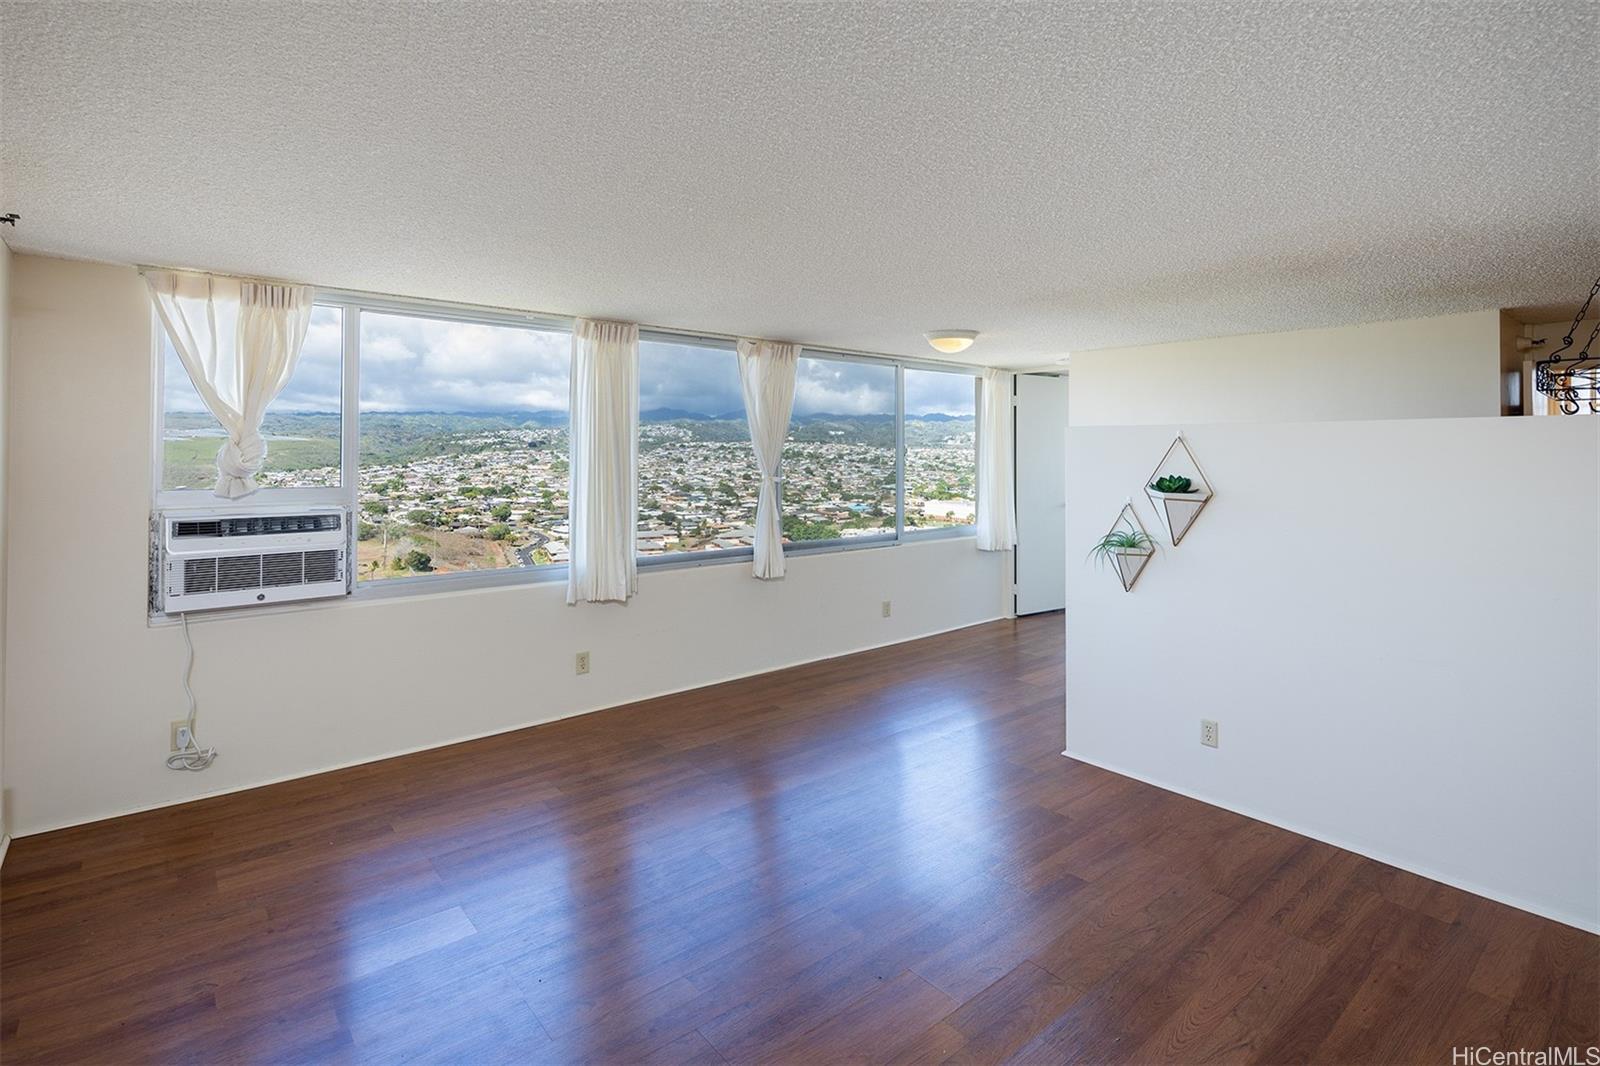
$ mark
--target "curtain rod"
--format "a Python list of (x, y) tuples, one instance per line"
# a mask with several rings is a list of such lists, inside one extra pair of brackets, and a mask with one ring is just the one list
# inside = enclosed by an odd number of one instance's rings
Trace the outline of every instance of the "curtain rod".
[(284, 278), (258, 275), (246, 275), (223, 271), (161, 266), (149, 264), (136, 264), (135, 268), (141, 276), (154, 271), (200, 276), (218, 277), (238, 281), (301, 286), (317, 289), (313, 283)]

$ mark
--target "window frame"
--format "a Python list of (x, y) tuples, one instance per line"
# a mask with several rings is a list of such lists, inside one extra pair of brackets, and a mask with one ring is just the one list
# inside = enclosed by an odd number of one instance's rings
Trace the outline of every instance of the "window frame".
[[(944, 525), (902, 530), (902, 539), (919, 541), (955, 536), (976, 536), (976, 504), (981, 473), (976, 454), (976, 436), (981, 431), (982, 393), (981, 369), (973, 367), (973, 376), (974, 478), (974, 517), (972, 522), (958, 525)], [(923, 371), (964, 374), (964, 371), (953, 371), (947, 366), (931, 366), (926, 364), (910, 363), (902, 368)], [(901, 460), (903, 465), (905, 452), (903, 437), (905, 421), (904, 408), (904, 375), (902, 371), (900, 393), (901, 406), (899, 424), (901, 439)], [(902, 494), (899, 506), (900, 519), (903, 523), (905, 512), (904, 491), (905, 487), (904, 472), (902, 468), (900, 485)]]
[[(150, 499), (153, 513), (237, 506), (241, 510), (321, 505), (340, 506), (359, 517), (361, 312), (365, 311), (454, 322), (539, 329), (572, 333), (575, 317), (456, 302), (317, 287), (313, 303), (341, 310), (340, 485), (336, 487), (267, 488), (231, 505), (204, 489), (164, 489), (165, 417), (165, 328), (151, 308), (152, 422)], [(798, 357), (892, 367), (895, 372), (895, 529), (881, 534), (784, 543), (785, 555), (794, 556), (898, 546), (907, 543), (975, 535), (975, 525), (909, 529), (905, 525), (905, 370), (916, 369), (974, 377), (975, 391), (980, 385), (981, 368), (929, 360), (879, 355), (809, 344), (799, 348)], [(350, 599), (359, 601), (566, 581), (568, 564), (553, 564), (418, 575), (354, 582)], [(752, 559), (753, 547), (698, 552), (675, 552), (635, 557), (640, 570), (653, 571), (716, 565)], [(640, 341), (685, 344), (736, 352), (736, 337), (666, 327), (640, 325)], [(341, 601), (318, 601), (284, 606), (285, 610), (314, 609)], [(982, 411), (975, 392), (975, 412)]]
[[(753, 548), (733, 548), (687, 552), (666, 552), (649, 556), (638, 553), (636, 547), (635, 554), (636, 564), (642, 570), (708, 565), (753, 558)], [(672, 330), (660, 327), (640, 326), (639, 343), (649, 342), (680, 345), (726, 351), (734, 358), (737, 368), (737, 340), (733, 338)]]
[[(234, 505), (204, 488), (169, 489), (164, 487), (165, 437), (166, 331), (153, 306), (150, 317), (151, 325), (152, 405), (154, 429), (151, 441), (151, 499), (153, 512), (193, 510), (213, 510)], [(342, 506), (346, 504), (346, 489), (354, 475), (356, 457), (352, 450), (349, 411), (353, 376), (350, 355), (349, 313), (341, 308), (340, 481), (339, 486), (293, 487), (263, 487), (239, 504), (244, 510), (307, 506)], [(332, 301), (324, 300), (318, 291), (314, 306), (339, 306)]]
[[(895, 420), (895, 525), (892, 532), (860, 536), (784, 542), (784, 554), (791, 555), (900, 544), (904, 539), (904, 381), (903, 364), (898, 360), (830, 349), (801, 346), (798, 357), (827, 361), (890, 366), (894, 368)], [(753, 555), (753, 550), (747, 550), (746, 555)]]
[[(366, 294), (349, 290), (318, 290), (317, 300), (344, 308), (344, 352), (354, 352), (354, 374), (347, 373), (348, 398), (342, 410), (346, 444), (353, 457), (348, 490), (341, 503), (359, 523), (360, 345), (362, 311), (459, 323), (538, 329), (572, 334), (574, 318), (447, 302)], [(363, 582), (358, 574), (352, 584), (352, 598), (379, 598), (414, 595), (432, 590), (455, 591), (567, 579), (567, 563), (410, 575)]]

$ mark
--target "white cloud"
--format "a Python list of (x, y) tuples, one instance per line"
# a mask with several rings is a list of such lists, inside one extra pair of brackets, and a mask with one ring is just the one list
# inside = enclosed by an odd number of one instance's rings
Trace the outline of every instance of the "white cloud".
[(816, 414), (893, 414), (895, 407), (895, 376), (893, 367), (878, 364), (802, 358), (799, 365), (796, 384), (795, 415), (802, 416)]
[(915, 416), (935, 413), (972, 416), (975, 412), (976, 378), (972, 374), (907, 369), (905, 380), (905, 401), (907, 414)]
[[(370, 312), (362, 316), (361, 408), (373, 411), (446, 411), (567, 410), (570, 339), (566, 333), (508, 326), (494, 326)], [(645, 342), (641, 344), (640, 386), (642, 411), (666, 408), (713, 416), (743, 411), (735, 354), (727, 349)], [(894, 369), (881, 364), (802, 358), (798, 373), (794, 413), (800, 417), (821, 414), (891, 414), (894, 409)], [(341, 388), (342, 318), (338, 309), (319, 307), (314, 315), (295, 375), (273, 407), (281, 411), (338, 411)], [(907, 371), (907, 413), (971, 414), (974, 406), (971, 375)], [(168, 411), (205, 410), (169, 345), (165, 392)]]

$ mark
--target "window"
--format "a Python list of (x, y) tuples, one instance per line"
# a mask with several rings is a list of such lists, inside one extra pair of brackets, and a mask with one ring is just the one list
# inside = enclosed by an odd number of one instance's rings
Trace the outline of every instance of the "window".
[[(210, 494), (223, 431), (201, 402), (162, 329), (157, 355), (162, 395), (154, 440), (159, 462), (155, 507), (349, 506), (355, 514), (360, 587), (372, 589), (397, 578), (445, 575), (486, 583), (568, 561), (570, 330), (564, 321), (492, 310), (326, 291), (319, 294), (295, 373), (263, 418), (268, 454), (254, 495), (225, 505)], [(785, 442), (782, 486), (784, 539), (793, 547), (880, 543), (971, 527), (975, 494), (975, 382), (973, 373), (863, 356), (806, 351), (798, 360), (794, 408)], [(640, 342), (639, 507), (636, 550), (643, 562), (730, 555), (749, 558), (760, 483), (745, 414), (733, 342), (646, 330)]]
[[(337, 487), (341, 482), (342, 311), (336, 307), (319, 305), (314, 308), (293, 377), (265, 412), (262, 431), (268, 449), (265, 464), (255, 480), (263, 489)], [(164, 328), (156, 326), (162, 347), (162, 411), (161, 490), (211, 490), (217, 479), (215, 457), (226, 433), (198, 395)]]
[(422, 574), (525, 567), (566, 562), (568, 470), (567, 445), (570, 335), (560, 330), (360, 310), (360, 365), (358, 527), (357, 573), (362, 582)]
[(678, 341), (657, 336), (640, 342), (639, 510), (637, 550), (641, 557), (750, 548), (759, 488), (759, 474), (752, 450), (744, 409), (736, 355), (732, 347), (701, 341)]
[(975, 522), (977, 378), (970, 374), (907, 368), (904, 372), (905, 426), (905, 526), (907, 530), (971, 525)]
[(886, 364), (802, 355), (798, 364), (795, 401), (783, 461), (783, 528), (785, 540), (793, 542), (894, 535), (896, 527), (897, 462), (896, 447), (896, 366)]

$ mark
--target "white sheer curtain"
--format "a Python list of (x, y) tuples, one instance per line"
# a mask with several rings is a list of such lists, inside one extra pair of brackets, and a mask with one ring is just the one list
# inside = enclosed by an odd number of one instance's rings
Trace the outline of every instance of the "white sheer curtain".
[(781, 460), (794, 400), (798, 354), (797, 345), (760, 340), (740, 339), (737, 344), (738, 365), (746, 414), (756, 461), (761, 475), (754, 538), (754, 576), (763, 579), (783, 578), (785, 572), (781, 517)]
[(293, 376), (312, 312), (314, 292), (310, 287), (168, 271), (150, 271), (145, 276), (157, 313), (198, 394), (228, 435), (217, 455), (218, 478), (214, 491), (219, 498), (236, 499), (256, 491), (255, 476), (267, 456), (267, 446), (260, 432), (264, 412)]
[(574, 325), (570, 381), (570, 454), (568, 603), (626, 601), (636, 591), (637, 439), (639, 404), (637, 325), (579, 319)]
[(1000, 551), (1012, 549), (1016, 542), (1016, 530), (1012, 441), (1013, 437), (1013, 375), (991, 368), (983, 370), (976, 447), (977, 481), (976, 519), (976, 541), (979, 550)]

